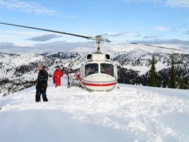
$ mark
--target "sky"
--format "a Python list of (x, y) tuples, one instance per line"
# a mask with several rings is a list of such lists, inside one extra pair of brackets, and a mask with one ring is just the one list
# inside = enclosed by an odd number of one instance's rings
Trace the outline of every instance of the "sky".
[[(101, 34), (108, 34), (103, 36), (115, 42), (125, 43), (126, 42), (135, 42), (151, 44), (172, 45), (178, 46), (184, 48), (189, 48), (189, 0), (107, 0), (52, 0), (0, 0), (0, 22), (4, 22), (23, 25), (62, 31), (72, 33), (93, 36)], [(0, 50), (5, 51), (13, 48), (18, 47), (24, 50), (28, 48), (32, 49), (37, 48), (43, 49), (43, 47), (52, 45), (60, 47), (62, 46), (61, 50), (68, 50), (76, 47), (84, 43), (90, 46), (91, 42), (81, 38), (62, 35), (47, 32), (0, 25)], [(65, 47), (69, 42), (69, 48)]]

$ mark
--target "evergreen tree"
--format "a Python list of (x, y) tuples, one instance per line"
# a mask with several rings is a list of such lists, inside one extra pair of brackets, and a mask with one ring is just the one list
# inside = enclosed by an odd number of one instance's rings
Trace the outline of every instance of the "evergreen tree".
[(166, 88), (167, 84), (167, 83), (164, 79), (163, 81), (163, 88)]
[(184, 80), (184, 89), (188, 89), (189, 87), (189, 81), (188, 77), (185, 77)]
[(172, 54), (171, 59), (171, 67), (169, 75), (169, 88), (176, 88), (176, 74), (174, 64), (175, 64), (174, 59), (174, 54)]
[(184, 89), (184, 84), (183, 79), (179, 79), (179, 89)]
[(149, 86), (151, 86), (156, 87), (158, 84), (157, 74), (155, 66), (155, 58), (153, 54), (151, 64), (151, 68), (149, 72), (149, 76), (150, 74), (149, 79)]

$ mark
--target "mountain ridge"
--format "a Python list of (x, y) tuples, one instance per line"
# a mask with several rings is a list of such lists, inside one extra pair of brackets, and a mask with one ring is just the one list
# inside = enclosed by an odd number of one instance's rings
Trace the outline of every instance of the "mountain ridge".
[[(30, 86), (34, 85), (37, 75), (37, 65), (39, 62), (43, 64), (46, 68), (49, 73), (51, 77), (56, 65), (59, 65), (61, 67), (66, 67), (70, 64), (74, 70), (75, 69), (79, 68), (82, 60), (85, 59), (85, 55), (89, 52), (88, 51), (84, 52), (82, 49), (81, 52), (72, 50), (68, 52), (46, 52), (42, 54), (32, 53), (15, 54), (9, 53), (0, 53), (0, 76), (1, 74), (0, 83), (1, 95), (6, 95), (21, 89), (25, 89), (25, 86)], [(155, 55), (156, 63), (156, 68), (157, 72), (161, 72), (162, 70), (166, 70), (170, 68), (171, 62), (171, 57), (170, 59), (171, 54), (167, 53), (153, 53), (146, 51), (142, 49), (136, 49), (126, 52), (116, 52), (109, 49), (107, 50), (103, 49), (104, 53), (109, 53), (112, 57), (113, 61), (118, 64), (119, 68), (123, 69), (121, 74), (125, 74), (123, 78), (127, 78), (128, 80), (133, 80), (134, 77), (130, 78), (132, 71), (137, 77), (144, 76), (148, 77), (148, 72), (150, 68), (152, 55)], [(175, 66), (183, 70), (183, 76), (185, 76), (189, 73), (187, 73), (189, 65), (189, 54), (180, 54), (175, 54)], [(129, 70), (129, 75), (125, 73), (124, 69), (127, 69), (127, 73)], [(15, 84), (21, 84), (16, 86)], [(130, 81), (128, 82), (134, 82)]]

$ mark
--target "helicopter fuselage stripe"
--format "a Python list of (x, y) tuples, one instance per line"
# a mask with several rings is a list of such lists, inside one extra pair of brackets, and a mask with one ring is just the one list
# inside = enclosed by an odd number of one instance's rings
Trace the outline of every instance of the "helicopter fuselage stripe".
[(105, 83), (97, 83), (99, 84), (95, 83), (90, 83), (82, 81), (83, 85), (89, 86), (102, 87), (112, 86), (116, 85), (117, 82)]

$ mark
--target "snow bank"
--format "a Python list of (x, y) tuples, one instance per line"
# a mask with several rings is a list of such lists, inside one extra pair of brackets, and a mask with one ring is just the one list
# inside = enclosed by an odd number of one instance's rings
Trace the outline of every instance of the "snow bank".
[(117, 89), (111, 92), (86, 92), (80, 88), (74, 87), (67, 89), (65, 86), (66, 79), (63, 87), (54, 88), (51, 82), (47, 92), (49, 100), (49, 102), (34, 103), (35, 88), (30, 88), (4, 98), (0, 99), (0, 107), (2, 108), (0, 111), (0, 138), (5, 142), (32, 142), (36, 141), (55, 142), (60, 142), (64, 141), (69, 142), (74, 142), (78, 141), (85, 142), (133, 142), (171, 142), (175, 141), (182, 142), (189, 142), (189, 96), (187, 90), (166, 89), (127, 85), (120, 85), (120, 90)]

